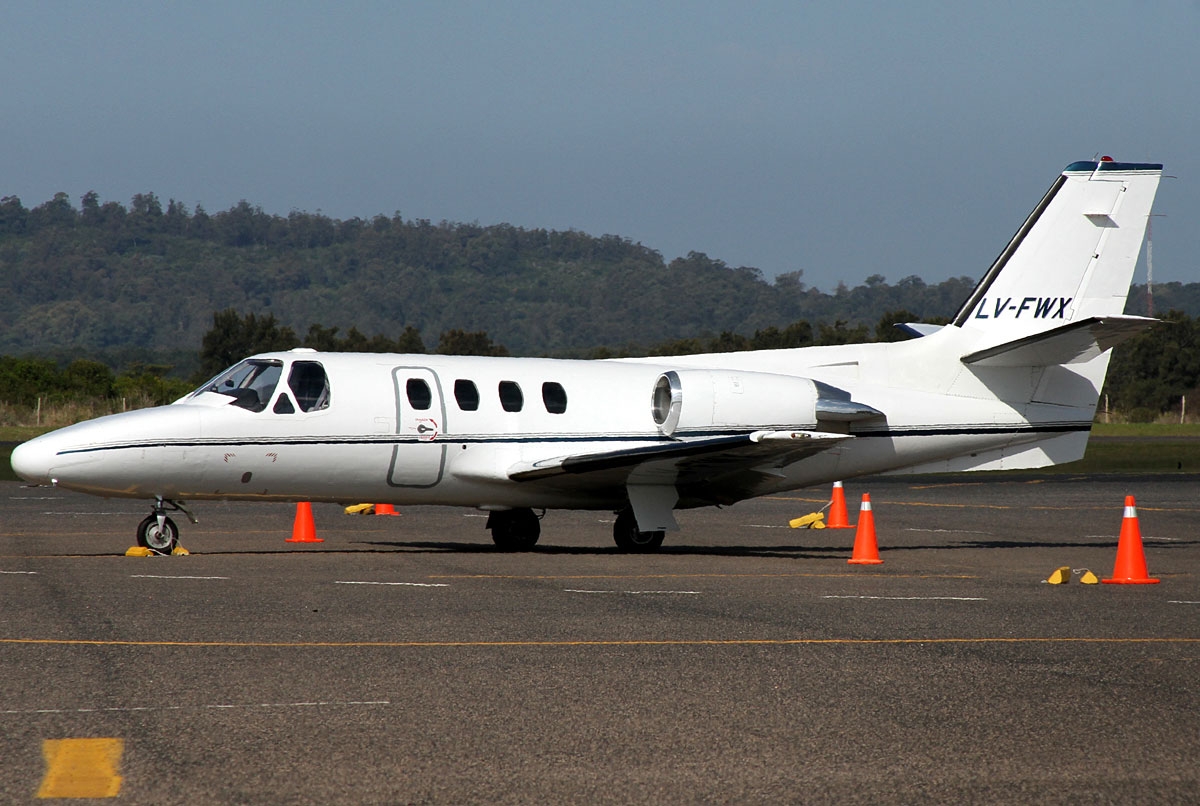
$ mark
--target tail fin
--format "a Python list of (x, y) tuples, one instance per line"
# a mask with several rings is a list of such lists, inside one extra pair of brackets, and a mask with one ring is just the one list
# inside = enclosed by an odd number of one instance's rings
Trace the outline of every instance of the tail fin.
[(1162, 170), (1161, 164), (1115, 162), (1107, 157), (1098, 162), (1076, 162), (1067, 166), (976, 287), (953, 321), (965, 331), (975, 331), (982, 351), (1086, 320), (1121, 316)]

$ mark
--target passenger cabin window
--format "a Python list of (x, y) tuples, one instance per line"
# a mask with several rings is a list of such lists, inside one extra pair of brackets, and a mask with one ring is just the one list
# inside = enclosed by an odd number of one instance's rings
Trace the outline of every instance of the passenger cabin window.
[(289, 375), (288, 384), (294, 394), (298, 407), (305, 412), (327, 409), (330, 401), (330, 391), (326, 372), (320, 363), (312, 361), (296, 361), (292, 365)]
[(542, 386), (542, 395), (544, 404), (547, 411), (552, 414), (561, 414), (565, 412), (567, 407), (567, 398), (565, 390), (558, 382), (545, 382)]
[(282, 362), (277, 360), (257, 359), (247, 359), (226, 371), (198, 390), (194, 394), (213, 392), (231, 397), (231, 404), (255, 412), (264, 411), (282, 374)]
[(480, 399), (478, 390), (474, 382), (464, 379), (457, 379), (454, 384), (454, 395), (459, 408), (464, 411), (474, 411), (478, 410)]
[(414, 410), (427, 410), (431, 407), (432, 399), (432, 393), (428, 384), (425, 380), (417, 378), (411, 378), (407, 380), (406, 388), (406, 392), (409, 403)]
[(522, 410), (523, 406), (523, 394), (520, 387), (516, 382), (508, 381), (501, 381), (498, 388), (502, 407), (505, 411), (512, 412), (518, 412)]

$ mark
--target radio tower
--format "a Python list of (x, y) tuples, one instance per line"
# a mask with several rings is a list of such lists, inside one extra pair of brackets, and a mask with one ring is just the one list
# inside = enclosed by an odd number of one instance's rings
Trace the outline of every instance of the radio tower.
[[(1153, 284), (1152, 249), (1152, 219), (1156, 214), (1152, 214), (1147, 217), (1146, 239), (1147, 251), (1146, 257), (1147, 273), (1146, 306), (1147, 316), (1154, 317)], [(1157, 214), (1161, 217), (1162, 214)]]
[(1152, 248), (1152, 216), (1147, 216), (1147, 280), (1146, 301), (1147, 317), (1154, 317), (1153, 289)]

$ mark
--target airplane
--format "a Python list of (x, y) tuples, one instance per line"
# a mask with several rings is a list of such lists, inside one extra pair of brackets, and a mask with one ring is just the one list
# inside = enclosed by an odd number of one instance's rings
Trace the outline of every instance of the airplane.
[(108, 497), (150, 499), (153, 511), (137, 527), (138, 544), (164, 554), (177, 545), (180, 531), (166, 512), (180, 511), (196, 522), (185, 501), (221, 500), (452, 505), (485, 510), (492, 539), (501, 550), (527, 550), (537, 543), (546, 509), (608, 510), (617, 513), (612, 535), (619, 549), (636, 553), (659, 549), (667, 532), (679, 529), (673, 510), (719, 505), (864, 475), (1034, 468), (1080, 459), (1084, 452), (1112, 348), (1158, 320), (1122, 314), (1163, 166), (1102, 159), (1068, 164), (946, 326), (904, 325), (914, 338), (905, 341), (681, 356), (591, 360), (317, 352), (303, 348), (248, 357), (170, 405), (106, 416), (66, 427), (23, 443), (12, 452), (12, 468), (25, 481)]

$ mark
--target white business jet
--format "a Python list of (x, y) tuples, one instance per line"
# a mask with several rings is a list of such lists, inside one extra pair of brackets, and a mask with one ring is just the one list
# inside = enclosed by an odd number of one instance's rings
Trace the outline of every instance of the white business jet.
[(540, 509), (614, 510), (616, 545), (629, 551), (659, 548), (678, 508), (733, 504), (745, 499), (867, 474), (1034, 468), (1082, 458), (1112, 347), (1156, 321), (1121, 314), (1163, 166), (1103, 160), (1070, 163), (1024, 222), (948, 326), (907, 325), (916, 338), (902, 342), (596, 361), (420, 355), (319, 353), (304, 348), (249, 357), (171, 405), (103, 417), (64, 428), (22, 444), (12, 454), (12, 467), (22, 479), (101, 496), (151, 499), (153, 510), (136, 531), (139, 544), (166, 553), (178, 542), (178, 529), (165, 512), (178, 509), (195, 522), (184, 501), (225, 499), (455, 505), (485, 510), (495, 544), (506, 549), (529, 549), (540, 537)]

